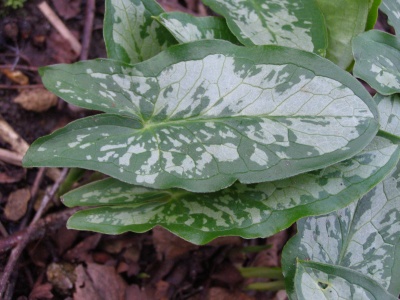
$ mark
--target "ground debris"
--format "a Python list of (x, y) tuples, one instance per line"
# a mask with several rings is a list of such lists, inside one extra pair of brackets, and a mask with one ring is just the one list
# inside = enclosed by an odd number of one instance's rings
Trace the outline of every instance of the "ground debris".
[(25, 215), (30, 197), (31, 197), (30, 190), (26, 188), (22, 189), (20, 189), (13, 192), (9, 195), (6, 206), (4, 211), (5, 217), (9, 220), (14, 221), (14, 222), (19, 220)]
[(19, 104), (25, 109), (31, 111), (39, 112), (43, 112), (56, 105), (58, 101), (58, 97), (44, 88), (36, 88), (34, 89), (25, 89), (20, 92), (18, 96), (14, 98), (14, 102)]

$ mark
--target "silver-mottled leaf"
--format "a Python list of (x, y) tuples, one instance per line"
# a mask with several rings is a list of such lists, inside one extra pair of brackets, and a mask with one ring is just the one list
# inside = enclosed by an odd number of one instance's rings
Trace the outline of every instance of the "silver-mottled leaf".
[(238, 235), (247, 238), (252, 238), (270, 236), (289, 226), (298, 219), (308, 215), (321, 214), (342, 208), (358, 198), (385, 177), (397, 162), (400, 154), (399, 146), (384, 138), (377, 137), (363, 152), (348, 160), (325, 169), (279, 181), (250, 185), (236, 184), (220, 192), (203, 194), (197, 194), (177, 189), (157, 190), (126, 184), (114, 179), (109, 179), (88, 185), (70, 192), (63, 197), (64, 203), (69, 206), (94, 206), (98, 208), (81, 211), (72, 217), (67, 225), (71, 228), (97, 231), (110, 234), (120, 233), (128, 231), (143, 232), (157, 225), (161, 225), (181, 237), (195, 243), (206, 243), (219, 236)]
[(98, 170), (123, 181), (158, 188), (180, 187), (191, 191), (206, 192), (215, 191), (230, 185), (238, 179), (244, 183), (255, 183), (280, 179), (327, 166), (350, 157), (359, 152), (371, 141), (378, 129), (376, 106), (371, 97), (357, 80), (330, 62), (314, 54), (289, 48), (273, 46), (247, 48), (216, 40), (206, 40), (175, 46), (145, 62), (132, 66), (109, 60), (93, 61), (50, 67), (41, 70), (45, 86), (69, 102), (80, 106), (125, 116), (118, 117), (107, 114), (76, 122), (45, 138), (40, 139), (33, 144), (24, 159), (25, 166), (75, 166)]
[(384, 96), (377, 93), (374, 98), (377, 104), (380, 117), (379, 121), (381, 129), (389, 133), (400, 137), (400, 94), (395, 94), (388, 96)]
[[(324, 16), (328, 32), (328, 45), (326, 57), (345, 70), (353, 63), (353, 57), (351, 45), (352, 38), (361, 33), (364, 32), (367, 22), (370, 10), (370, 1), (362, 0), (334, 0), (316, 0)], [(377, 7), (373, 8), (377, 11)]]
[(229, 29), (224, 19), (219, 17), (197, 17), (181, 12), (172, 12), (159, 15), (156, 19), (171, 32), (171, 33), (180, 43), (184, 43), (194, 41), (205, 39), (220, 39), (229, 41), (236, 44), (240, 44), (237, 39)]
[(339, 299), (348, 300), (352, 299), (369, 300), (395, 300), (398, 298), (389, 294), (385, 289), (370, 278), (364, 275), (347, 268), (312, 262), (313, 261), (300, 261), (297, 262), (297, 268), (295, 277), (296, 297), (290, 297), (290, 299), (310, 300), (335, 299)]
[(400, 42), (398, 38), (387, 33), (374, 30), (361, 34), (353, 39), (353, 51), (355, 59), (355, 64), (353, 72), (355, 76), (364, 80), (381, 94), (388, 95), (400, 92), (400, 73), (398, 67), (400, 64)]
[(132, 64), (143, 61), (155, 55), (177, 42), (168, 31), (155, 20), (151, 16), (157, 16), (165, 11), (153, 0), (105, 0), (106, 8), (104, 22), (104, 36), (107, 52), (109, 58)]
[(287, 243), (283, 255), (283, 264), (284, 272), (287, 282), (287, 289), (291, 295), (295, 294), (293, 279), (296, 267), (296, 258), (329, 264), (333, 266), (342, 266), (370, 277), (394, 295), (398, 295), (400, 291), (400, 194), (399, 186), (400, 178), (398, 165), (396, 170), (388, 177), (360, 200), (343, 209), (325, 216), (307, 218), (298, 222), (298, 234)]
[(388, 17), (388, 19), (389, 23), (393, 26), (396, 32), (396, 35), (400, 35), (400, 0), (382, 0), (382, 2), (380, 8)]
[(317, 53), (324, 56), (327, 45), (327, 40), (326, 29), (324, 19), (322, 14), (314, 0), (278, 0), (262, 1), (240, 0), (203, 0), (203, 3), (209, 6), (216, 12), (226, 18), (228, 25), (239, 41), (248, 46), (255, 45), (275, 45), (286, 46)]

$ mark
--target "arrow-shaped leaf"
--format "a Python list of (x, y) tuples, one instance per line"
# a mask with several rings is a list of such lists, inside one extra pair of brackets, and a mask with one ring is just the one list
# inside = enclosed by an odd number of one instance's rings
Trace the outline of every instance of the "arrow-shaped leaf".
[(105, 114), (77, 121), (47, 137), (41, 138), (33, 144), (24, 159), (25, 166), (74, 166), (97, 170), (126, 182), (161, 188), (180, 187), (191, 191), (204, 192), (216, 191), (230, 185), (237, 179), (244, 183), (255, 183), (280, 179), (327, 166), (350, 157), (359, 152), (369, 143), (378, 130), (376, 105), (362, 86), (351, 76), (328, 61), (314, 54), (293, 49), (273, 46), (247, 48), (216, 40), (206, 40), (172, 47), (155, 58), (131, 67), (115, 61), (102, 60), (42, 68), (43, 83), (52, 91), (69, 102), (85, 107), (123, 115)]
[(328, 33), (328, 45), (326, 57), (342, 68), (347, 69), (353, 61), (353, 56), (351, 46), (351, 39), (364, 31), (367, 24), (369, 14), (372, 9), (377, 16), (378, 6), (371, 8), (371, 1), (361, 0), (334, 0), (316, 0), (324, 16)]
[(156, 18), (163, 26), (167, 28), (179, 43), (183, 43), (205, 39), (220, 39), (229, 41), (236, 44), (240, 44), (237, 39), (229, 29), (224, 19), (219, 17), (195, 17), (189, 14), (178, 12), (172, 12), (168, 13), (163, 13)]
[(396, 300), (397, 298), (389, 293), (380, 285), (370, 278), (364, 275), (347, 268), (308, 261), (303, 261), (299, 260), (297, 264), (295, 279), (296, 293), (296, 297), (290, 297), (290, 299), (312, 300), (331, 299), (348, 299), (379, 300), (383, 299), (388, 300)]
[(153, 0), (105, 0), (106, 8), (104, 22), (104, 36), (107, 52), (109, 58), (132, 64), (143, 61), (157, 54), (176, 42), (170, 33), (155, 20), (151, 17), (157, 16), (165, 11)]
[[(298, 234), (286, 244), (282, 258), (282, 262), (287, 284), (287, 290), (292, 299), (296, 299), (297, 287), (295, 275), (296, 269), (296, 259), (309, 260), (316, 262), (328, 264), (340, 274), (341, 267), (352, 270), (369, 277), (382, 286), (392, 294), (397, 296), (400, 292), (400, 199), (399, 181), (400, 181), (399, 164), (396, 170), (386, 179), (360, 200), (343, 209), (325, 216), (307, 218), (298, 222)], [(335, 286), (335, 283), (328, 279), (323, 281), (325, 284)], [(323, 292), (324, 288), (320, 285), (319, 292)], [(388, 298), (370, 298), (374, 299), (390, 299)], [(338, 290), (342, 287), (338, 286), (334, 288)]]
[(69, 221), (68, 226), (75, 229), (89, 230), (112, 234), (129, 231), (142, 232), (150, 229), (157, 225), (161, 225), (181, 237), (197, 244), (203, 244), (219, 236), (238, 235), (247, 238), (252, 238), (270, 236), (287, 227), (300, 218), (311, 215), (322, 214), (339, 209), (354, 201), (383, 179), (398, 161), (400, 152), (399, 147), (384, 138), (377, 137), (363, 152), (348, 160), (322, 170), (297, 176), (283, 180), (252, 185), (245, 185), (237, 183), (226, 189), (215, 193), (197, 194), (177, 189), (157, 190), (131, 185), (112, 179), (108, 179), (82, 187), (66, 194), (63, 199), (66, 206), (94, 206), (99, 208), (84, 210), (74, 215)]
[(353, 39), (353, 51), (355, 60), (355, 64), (353, 72), (355, 76), (364, 80), (381, 94), (388, 95), (400, 92), (400, 74), (398, 67), (400, 64), (400, 40), (394, 36), (377, 30), (371, 30), (371, 31), (361, 34)]
[(374, 98), (377, 104), (380, 117), (379, 121), (381, 130), (383, 130), (393, 135), (400, 137), (400, 94), (395, 94), (388, 96), (384, 96), (377, 93)]
[(317, 53), (324, 55), (327, 44), (327, 39), (324, 18), (316, 3), (312, 0), (281, 0), (265, 1), (239, 0), (203, 0), (203, 2), (216, 12), (226, 18), (228, 25), (239, 41), (248, 46), (255, 45), (275, 45), (286, 46)]
[(400, 35), (400, 2), (396, 0), (382, 0), (382, 2), (380, 8), (388, 17), (388, 19), (389, 23), (393, 26), (396, 32), (396, 35)]

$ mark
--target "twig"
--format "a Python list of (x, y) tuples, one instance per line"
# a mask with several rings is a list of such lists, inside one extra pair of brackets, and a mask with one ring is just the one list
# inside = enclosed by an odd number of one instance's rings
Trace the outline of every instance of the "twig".
[(19, 154), (24, 155), (29, 147), (28, 143), (24, 140), (22, 138), (17, 132), (15, 132), (13, 128), (3, 119), (1, 115), (0, 116), (0, 139), (1, 139), (10, 144), (13, 150)]
[(87, 0), (85, 16), (85, 24), (82, 37), (82, 50), (80, 56), (80, 60), (87, 60), (90, 46), (92, 33), (93, 25), (95, 10), (95, 0)]
[(17, 65), (15, 67), (12, 65), (0, 65), (0, 69), (17, 69), (31, 71), (37, 71), (38, 69), (38, 67), (33, 66)]
[(33, 219), (25, 233), (20, 239), (20, 240), (16, 247), (12, 250), (2, 275), (0, 279), (0, 299), (3, 298), (4, 294), (6, 290), (8, 281), (17, 263), (20, 256), (30, 240), (30, 236), (37, 230), (35, 225), (39, 220), (44, 209), (55, 194), (66, 175), (68, 170), (67, 168), (64, 168), (61, 175), (58, 179), (53, 185), (49, 193), (45, 195), (43, 199), (40, 207), (36, 213)]
[[(0, 57), (16, 57), (16, 56), (23, 59), (23, 60), (29, 64), (30, 64), (30, 60), (27, 56), (20, 53), (16, 54), (17, 53), (0, 53)], [(17, 50), (13, 48), (13, 51), (15, 51)]]
[(6, 229), (2, 223), (0, 221), (0, 231), (3, 236), (4, 237), (10, 236), (9, 235)]
[(39, 88), (43, 87), (43, 84), (39, 84), (21, 85), (10, 85), (0, 84), (0, 89), (9, 89), (13, 90), (26, 89), (30, 89)]
[(60, 34), (70, 43), (71, 47), (77, 55), (81, 53), (81, 45), (79, 42), (71, 32), (60, 19), (56, 14), (45, 1), (44, 1), (39, 4), (38, 3), (38, 7), (44, 15)]
[(46, 169), (42, 167), (43, 168), (39, 168), (39, 171), (38, 171), (30, 192), (31, 195), (30, 200), (27, 211), (24, 218), (21, 222), (19, 226), (20, 230), (21, 229), (25, 228), (28, 221), (31, 215), (31, 212), (34, 205), (34, 202), (36, 198), (39, 188), (41, 182), (42, 182), (45, 172)]
[(19, 270), (18, 269), (14, 269), (10, 277), (10, 281), (8, 285), (8, 287), (5, 293), (3, 300), (11, 300), (13, 299), (13, 295), (16, 282), (19, 272)]
[(64, 168), (61, 173), (59, 178), (54, 184), (52, 188), (49, 192), (49, 193), (45, 195), (38, 210), (37, 211), (33, 219), (30, 224), (30, 227), (38, 221), (46, 207), (57, 191), (61, 183), (62, 183), (66, 176), (68, 172), (68, 168)]
[[(23, 156), (26, 152), (30, 145), (4, 120), (0, 113), (0, 139), (10, 144), (12, 149), (19, 154)], [(46, 171), (46, 175), (54, 181), (56, 181), (60, 174), (59, 170), (55, 168), (50, 168)]]
[(22, 155), (15, 152), (0, 148), (0, 160), (7, 163), (18, 166), (22, 166), (22, 160), (23, 156)]
[[(59, 229), (62, 226), (64, 226), (68, 218), (74, 213), (80, 209), (78, 208), (73, 208), (67, 209), (57, 213), (50, 214), (43, 219), (37, 222), (34, 226), (35, 228), (32, 233), (29, 237), (28, 243), (38, 239), (42, 238), (49, 233)], [(14, 247), (20, 242), (24, 235), (26, 235), (27, 229), (25, 229), (17, 232), (4, 238), (0, 238), (0, 254), (8, 251)]]

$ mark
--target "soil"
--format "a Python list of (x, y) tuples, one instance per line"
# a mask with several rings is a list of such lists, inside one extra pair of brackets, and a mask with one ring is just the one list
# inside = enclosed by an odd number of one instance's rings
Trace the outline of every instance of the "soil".
[[(234, 237), (218, 239), (205, 246), (197, 246), (187, 243), (161, 228), (156, 228), (148, 233), (111, 236), (88, 232), (79, 232), (65, 229), (65, 221), (70, 211), (55, 199), (36, 224), (35, 231), (30, 234), (31, 241), (26, 246), (11, 273), (3, 299), (249, 299), (286, 299), (285, 292), (263, 292), (244, 289), (250, 283), (269, 279), (243, 278), (237, 267), (279, 267), (282, 247), (292, 233), (291, 229), (268, 239), (245, 240)], [(38, 112), (30, 111), (13, 101), (28, 88), (40, 88), (41, 81), (37, 71), (37, 67), (58, 63), (70, 63), (80, 59), (72, 50), (70, 44), (61, 37), (37, 7), (38, 1), (28, 1), (22, 9), (12, 10), (0, 7), (0, 116), (29, 144), (39, 137), (49, 133), (73, 120), (94, 113), (70, 107), (60, 99), (50, 109)], [(0, 160), (0, 270), (4, 270), (8, 261), (13, 259), (10, 250), (17, 247), (35, 213), (36, 202), (41, 200), (46, 190), (54, 185), (54, 181), (44, 176), (36, 169), (25, 170), (21, 167)], [(48, 2), (68, 28), (81, 40), (85, 21), (85, 8), (88, 3), (84, 0), (53, 0)], [(97, 1), (95, 11), (91, 42), (87, 58), (107, 57), (102, 36), (102, 21), (104, 14), (104, 1)], [(166, 10), (179, 10), (205, 16), (207, 10), (197, 0), (159, 0)], [(0, 148), (18, 152), (11, 144), (0, 137)], [(254, 252), (247, 251), (249, 246), (266, 246)], [(88, 171), (83, 180), (91, 175)]]

